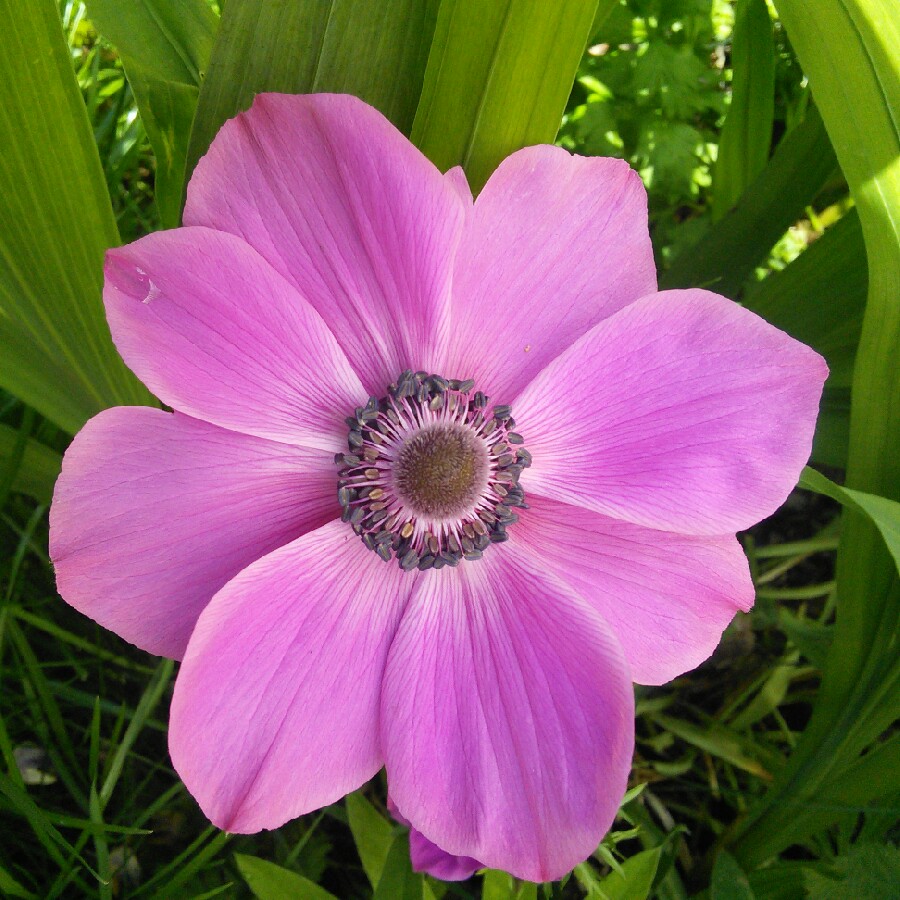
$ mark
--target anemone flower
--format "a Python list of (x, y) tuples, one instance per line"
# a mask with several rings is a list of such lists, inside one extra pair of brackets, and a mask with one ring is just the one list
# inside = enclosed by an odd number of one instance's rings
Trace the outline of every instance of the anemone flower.
[(174, 766), (213, 824), (233, 832), (256, 832), (335, 801), (386, 767), (392, 806), (413, 828), (418, 864), (454, 878), (448, 854), (536, 881), (558, 878), (591, 853), (612, 823), (626, 786), (633, 746), (633, 681), (658, 685), (695, 666), (711, 654), (731, 617), (753, 603), (748, 567), (735, 535), (779, 507), (808, 457), (826, 367), (819, 355), (727, 299), (702, 290), (657, 292), (642, 182), (622, 160), (575, 157), (553, 146), (528, 147), (507, 158), (474, 201), (461, 169), (443, 175), (379, 113), (353, 97), (265, 95), (223, 127), (190, 181), (183, 227), (143, 238), (106, 255), (104, 299), (113, 339), (128, 365), (172, 412), (142, 407), (104, 410), (84, 427), (66, 454), (51, 513), (51, 550), (61, 594), (70, 604), (144, 650), (182, 660), (171, 708), (169, 743)]

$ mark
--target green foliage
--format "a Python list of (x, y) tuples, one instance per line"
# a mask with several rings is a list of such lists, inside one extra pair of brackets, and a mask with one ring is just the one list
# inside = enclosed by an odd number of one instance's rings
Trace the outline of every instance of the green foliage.
[(89, 0), (88, 11), (98, 29), (115, 45), (122, 60), (156, 158), (155, 197), (163, 227), (176, 227), (180, 220), (188, 141), (203, 75), (207, 66), (218, 22), (206, 0), (142, 0), (136, 3), (129, 0)]
[[(524, 0), (504, 0), (489, 5), (476, 0), (442, 0), (411, 138), (443, 171), (461, 164), (474, 191), (478, 192), (499, 162), (513, 151), (529, 144), (553, 142), (577, 66), (598, 9), (598, 0), (570, 0), (561, 4), (542, 4)], [(612, 6), (611, 0), (601, 0), (601, 7)]]
[(275, 0), (264, 7), (256, 0), (228, 0), (211, 54), (208, 73), (203, 83), (188, 150), (187, 173), (191, 172), (224, 121), (249, 106), (254, 96), (261, 91), (354, 93), (378, 108), (402, 130), (408, 132), (418, 101), (436, 14), (437, 0), (403, 0), (376, 7), (366, 0)]
[[(52, 0), (0, 1), (10, 37), (1, 65), (9, 87), (0, 115), (4, 152), (0, 157), (0, 383), (17, 396), (0, 393), (0, 848), (0, 893), (15, 897), (328, 897), (519, 900), (630, 897), (824, 898), (886, 896), (897, 882), (896, 811), (900, 802), (900, 737), (892, 730), (900, 704), (898, 542), (900, 401), (897, 369), (900, 177), (898, 27), (889, 0), (780, 0), (776, 20), (759, 0), (573, 0), (561, 3), (405, 0), (395, 3), (225, 0), (222, 20), (205, 0), (86, 0), (60, 0), (61, 30)], [(341, 803), (259, 836), (227, 835), (208, 825), (167, 762), (165, 714), (173, 671), (90, 623), (57, 599), (48, 557), (46, 508), (68, 436), (87, 416), (109, 404), (149, 402), (111, 349), (99, 297), (104, 249), (179, 220), (185, 177), (223, 120), (270, 90), (350, 90), (378, 106), (443, 168), (462, 163), (476, 188), (505, 154), (526, 143), (553, 140), (565, 105), (559, 143), (577, 152), (621, 156), (637, 167), (649, 188), (652, 234), (665, 286), (705, 284), (730, 295), (823, 352), (831, 368), (813, 459), (847, 471), (846, 487), (809, 469), (798, 492), (777, 516), (743, 536), (758, 594), (754, 614), (737, 618), (712, 661), (669, 686), (639, 690), (634, 782), (613, 831), (567, 882), (537, 887), (493, 871), (451, 887), (411, 872), (406, 832), (386, 813), (384, 785), (378, 780)]]
[(111, 404), (148, 402), (149, 396), (124, 366), (112, 346), (100, 301), (104, 249), (118, 243), (118, 233), (84, 105), (74, 76), (53, 0), (37, 0), (24, 6), (3, 0), (0, 11), (11, 33), (6, 50), (0, 57), (0, 77), (16, 88), (7, 92), (0, 115), (0, 240), (0, 386), (10, 390), (61, 427), (74, 432), (94, 413)]

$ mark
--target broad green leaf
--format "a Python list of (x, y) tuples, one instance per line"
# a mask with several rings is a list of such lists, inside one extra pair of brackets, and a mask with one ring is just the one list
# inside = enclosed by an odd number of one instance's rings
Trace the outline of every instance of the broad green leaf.
[(653, 884), (663, 848), (661, 846), (639, 852), (621, 863), (621, 872), (612, 871), (600, 882), (595, 891), (590, 896), (599, 900), (646, 900)]
[(8, 426), (0, 424), (0, 472), (8, 465), (13, 466), (9, 480), (9, 489), (13, 491), (23, 493), (42, 503), (49, 503), (52, 497), (53, 488), (61, 466), (61, 458), (60, 454), (30, 437)]
[(756, 900), (746, 874), (731, 854), (723, 850), (718, 853), (712, 872), (710, 888), (710, 900)]
[[(895, 111), (900, 108), (900, 25), (894, 0), (778, 0), (778, 10), (812, 88), (859, 212), (869, 264), (869, 291), (853, 379), (850, 440), (846, 482), (848, 489), (893, 501), (900, 500), (900, 370), (896, 355), (900, 340), (900, 307), (897, 303), (897, 286), (900, 282), (900, 133)], [(837, 567), (837, 617), (834, 636), (812, 718), (781, 777), (743, 823), (732, 849), (745, 866), (755, 865), (834, 820), (838, 812), (798, 822), (798, 812), (821, 794), (837, 775), (860, 761), (860, 753), (895, 719), (900, 708), (900, 666), (895, 649), (900, 627), (900, 587), (895, 564), (881, 531), (868, 516), (845, 509)]]
[(837, 162), (820, 116), (815, 108), (810, 108), (802, 122), (781, 141), (766, 167), (748, 187), (734, 208), (709, 230), (698, 242), (681, 253), (668, 270), (660, 274), (660, 289), (704, 287), (734, 298), (755, 268), (766, 256), (788, 227), (804, 214), (805, 208), (818, 193), (836, 168)]
[(850, 387), (865, 307), (868, 279), (864, 241), (857, 211), (853, 209), (787, 267), (750, 286), (743, 297), (743, 304), (788, 333), (813, 347), (826, 358), (830, 371), (820, 412), (813, 451), (813, 460), (826, 465), (842, 468), (846, 465), (849, 436)]
[(775, 53), (772, 23), (765, 0), (739, 0), (736, 4), (731, 56), (733, 71), (731, 102), (719, 139), (717, 160), (714, 172), (712, 212), (713, 219), (720, 219), (736, 202), (765, 166), (769, 156), (774, 115)]
[[(569, 0), (565, 3), (542, 3), (535, 0), (500, 0), (488, 4), (478, 0), (442, 0), (420, 101), (410, 138), (442, 171), (461, 164), (474, 191), (478, 192), (496, 166), (508, 155), (526, 145), (553, 142), (595, 17), (600, 18), (597, 0)], [(611, 9), (617, 3), (601, 0), (601, 5)]]
[(93, 137), (71, 64), (54, 0), (31, 0), (27, 3), (0, 0), (0, 15), (6, 26), (6, 47), (0, 58), (0, 79), (10, 87), (0, 105), (0, 288), (0, 384), (65, 430), (74, 432), (91, 416), (109, 405), (151, 402), (148, 393), (127, 370), (112, 345), (101, 302), (103, 256), (106, 249), (120, 242)]
[(156, 159), (155, 196), (163, 227), (175, 227), (179, 224), (188, 143), (199, 91), (212, 48), (218, 22), (206, 0), (87, 0), (88, 12), (95, 26), (119, 51)]
[(386, 5), (363, 0), (228, 0), (224, 7), (221, 23), (200, 95), (188, 152), (188, 175), (223, 123), (249, 106), (257, 92), (272, 91), (293, 93), (336, 92), (355, 94), (380, 110), (407, 134), (418, 102), (439, 0), (394, 0)]
[(251, 891), (258, 900), (287, 900), (337, 900), (332, 894), (308, 879), (276, 864), (250, 855), (234, 854), (235, 863)]
[(88, 15), (95, 26), (123, 55), (137, 64), (149, 75), (156, 79), (200, 86), (216, 34), (217, 19), (207, 0), (86, 0)]
[(422, 900), (424, 880), (423, 876), (412, 871), (410, 858), (408, 836), (401, 832), (395, 836), (385, 860), (382, 872), (373, 894), (373, 900)]
[(378, 884), (387, 856), (395, 836), (395, 829), (384, 817), (380, 815), (367, 799), (357, 791), (346, 796), (345, 804), (350, 827), (363, 868), (373, 887)]
[(861, 331), (868, 284), (865, 248), (858, 215), (855, 208), (828, 230), (794, 261), (785, 268), (750, 286), (742, 299), (744, 305), (799, 340), (810, 345), (825, 357), (830, 369), (828, 388), (849, 388), (852, 380), (853, 365)]
[(879, 531), (898, 569), (900, 569), (900, 502), (865, 492), (842, 487), (815, 470), (807, 467), (801, 475), (798, 486), (828, 496), (845, 506), (867, 516)]

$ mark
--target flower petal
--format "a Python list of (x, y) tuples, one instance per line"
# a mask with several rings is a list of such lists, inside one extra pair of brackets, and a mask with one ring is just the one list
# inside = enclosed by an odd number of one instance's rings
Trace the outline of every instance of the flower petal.
[(529, 510), (521, 512), (521, 520), (510, 532), (511, 538), (594, 606), (609, 624), (622, 647), (635, 681), (642, 684), (662, 684), (700, 664), (711, 655), (736, 611), (748, 611), (754, 602), (754, 590), (746, 557), (735, 536), (690, 536), (658, 531), (612, 519), (584, 509), (529, 494)]
[(430, 874), (434, 877), (447, 881), (461, 881), (467, 879), (484, 866), (479, 862), (469, 857), (448, 854), (410, 825), (398, 810), (389, 795), (387, 805), (392, 816), (410, 829), (409, 834), (409, 846), (411, 863), (413, 871)]
[(338, 450), (345, 435), (344, 416), (366, 398), (363, 389), (331, 333), (311, 306), (249, 246), (234, 236), (202, 228), (184, 228), (149, 235), (129, 245), (107, 252), (104, 297), (113, 338), (126, 363), (159, 398), (181, 411), (223, 427), (274, 440)]
[(434, 368), (445, 333), (453, 255), (461, 232), (464, 209), (455, 187), (377, 111), (352, 96), (260, 94), (251, 109), (225, 124), (196, 169), (188, 187), (184, 222), (239, 234), (296, 286), (328, 323), (369, 393), (379, 396), (403, 368)]
[(243, 834), (279, 826), (289, 819), (331, 803), (371, 778), (383, 764), (378, 729), (378, 706), (385, 658), (412, 583), (396, 565), (386, 565), (354, 536), (346, 524), (336, 521), (305, 535), (247, 568), (216, 595), (197, 623), (177, 680), (171, 711), (169, 745), (175, 768), (210, 820), (222, 829)]
[(558, 878), (591, 853), (613, 821), (626, 786), (633, 746), (633, 695), (627, 666), (603, 619), (562, 584), (536, 571), (522, 552), (509, 544), (478, 562), (420, 578), (391, 648), (383, 686), (381, 728), (390, 794), (402, 814), (422, 834), (450, 855), (467, 856), (525, 879), (540, 881)]
[(334, 469), (328, 455), (230, 432), (184, 416), (149, 408), (115, 408), (99, 413), (78, 433), (65, 456), (50, 512), (50, 548), (60, 594), (74, 607), (147, 651), (179, 659), (202, 609), (222, 586), (252, 561), (336, 516)]
[(507, 403), (545, 366), (595, 324), (635, 300), (656, 291), (656, 273), (648, 231), (646, 193), (638, 175), (622, 160), (578, 157), (554, 146), (535, 146), (518, 151), (505, 160), (487, 182), (468, 219), (456, 261), (451, 342), (446, 370), (450, 377), (472, 378), (498, 402)]
[(527, 490), (638, 524), (690, 534), (719, 535), (744, 529), (772, 513), (787, 497), (809, 455), (817, 411), (827, 368), (820, 355), (727, 299), (702, 290), (667, 291), (636, 302), (600, 324), (542, 371), (513, 404), (518, 430), (526, 435), (534, 463), (523, 480)]

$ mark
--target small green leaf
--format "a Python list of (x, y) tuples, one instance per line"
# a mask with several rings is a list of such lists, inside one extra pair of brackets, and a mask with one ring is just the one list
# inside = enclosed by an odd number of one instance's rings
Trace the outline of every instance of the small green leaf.
[(271, 862), (249, 855), (235, 854), (234, 858), (240, 872), (250, 889), (258, 900), (318, 900), (336, 900), (335, 896), (303, 876)]
[(384, 817), (379, 814), (367, 799), (358, 792), (354, 792), (346, 797), (345, 804), (351, 831), (365, 872), (373, 888), (378, 884), (387, 856), (395, 837), (395, 829)]
[(621, 872), (611, 871), (597, 886), (593, 896), (607, 900), (646, 900), (650, 895), (663, 848), (661, 846), (639, 852), (621, 863)]
[(482, 884), (481, 900), (537, 900), (537, 885), (527, 882), (522, 882), (506, 873), (498, 870), (490, 870), (485, 872)]
[(105, 249), (120, 242), (91, 128), (75, 78), (54, 0), (30, 0), (26, 5), (12, 0), (0, 0), (0, 14), (7, 28), (5, 52), (0, 57), (0, 79), (12, 86), (0, 107), (0, 289), (0, 384), (66, 431), (75, 432), (90, 416), (110, 405), (150, 402), (150, 396), (127, 369), (113, 347), (101, 302), (102, 266)]
[(424, 880), (423, 876), (412, 871), (409, 853), (409, 844), (407, 835), (401, 832), (395, 836), (389, 849), (380, 878), (373, 894), (373, 900), (422, 900)]
[(900, 502), (872, 494), (839, 486), (814, 469), (806, 467), (801, 475), (799, 483), (800, 487), (828, 496), (845, 506), (862, 513), (869, 518), (879, 531), (896, 565), (900, 570)]
[(203, 85), (189, 146), (187, 170), (189, 175), (223, 123), (250, 105), (255, 94), (269, 90), (290, 93), (338, 92), (355, 94), (380, 110), (403, 131), (408, 133), (419, 97), (436, 14), (437, 0), (397, 0), (383, 5), (366, 0), (243, 0), (227, 0)]
[[(569, 0), (565, 3), (536, 3), (531, 0), (502, 0), (490, 4), (477, 0), (442, 0), (420, 101), (410, 139), (443, 171), (461, 164), (474, 191), (479, 191), (493, 170), (509, 154), (527, 145), (554, 141), (575, 75), (598, 9), (597, 0)], [(617, 3), (603, 0), (602, 5), (612, 8)]]
[(714, 221), (720, 219), (736, 202), (765, 166), (769, 156), (774, 114), (775, 54), (772, 23), (765, 0), (737, 0), (732, 43), (732, 60), (733, 74), (731, 103), (719, 138), (718, 155), (714, 172), (712, 213)]
[(752, 890), (747, 876), (734, 858), (726, 851), (722, 850), (718, 854), (713, 868), (710, 889), (710, 900), (755, 900), (755, 896)]

